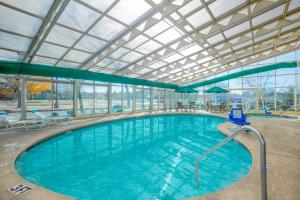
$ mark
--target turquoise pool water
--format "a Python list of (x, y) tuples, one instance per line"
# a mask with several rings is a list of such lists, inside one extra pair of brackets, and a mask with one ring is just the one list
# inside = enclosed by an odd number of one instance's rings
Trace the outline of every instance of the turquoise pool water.
[(226, 120), (212, 116), (194, 115), (161, 115), (121, 120), (92, 126), (73, 131), (50, 139), (35, 146), (18, 158), (15, 164), (15, 168), (22, 177), (31, 182), (56, 192), (75, 197), (81, 200), (95, 200), (104, 199), (109, 200), (158, 199), (169, 200), (193, 197), (220, 190), (232, 184), (247, 175), (253, 161), (250, 154), (242, 145), (235, 142), (230, 142), (209, 156), (200, 163), (200, 189), (195, 189), (195, 159), (202, 153), (225, 138), (217, 130), (217, 126)]

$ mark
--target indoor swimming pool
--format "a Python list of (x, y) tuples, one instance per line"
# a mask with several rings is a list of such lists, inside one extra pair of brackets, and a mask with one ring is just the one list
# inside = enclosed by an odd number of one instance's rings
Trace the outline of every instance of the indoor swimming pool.
[(252, 157), (248, 150), (241, 144), (231, 141), (205, 159), (200, 164), (200, 188), (196, 190), (195, 181), (195, 161), (198, 156), (225, 138), (216, 128), (220, 123), (224, 123), (226, 119), (213, 116), (186, 114), (171, 114), (169, 115), (159, 115), (125, 119), (111, 122), (107, 122), (68, 132), (37, 144), (24, 153), (16, 160), (15, 167), (20, 176), (30, 182), (53, 191), (82, 200), (108, 199), (112, 200), (127, 199), (161, 199), (168, 200), (194, 197), (224, 189), (247, 175), (252, 165)]

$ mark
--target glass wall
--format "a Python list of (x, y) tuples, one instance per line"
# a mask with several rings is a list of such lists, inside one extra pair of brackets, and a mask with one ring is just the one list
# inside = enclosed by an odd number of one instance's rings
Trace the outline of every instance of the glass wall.
[(112, 112), (122, 112), (122, 85), (113, 85), (112, 88)]
[[(300, 71), (300, 67), (296, 68), (285, 68), (241, 77), (205, 86), (205, 87), (198, 88), (199, 94), (205, 89), (217, 86), (225, 89), (229, 89), (229, 96), (227, 103), (231, 105), (235, 102), (240, 103), (244, 109), (250, 110), (263, 109), (264, 107), (271, 110), (291, 110), (300, 109), (299, 103)], [(249, 65), (234, 69), (224, 73), (207, 78), (207, 80), (239, 71), (281, 62), (300, 60), (300, 50), (291, 52), (271, 58)], [(196, 101), (213, 102), (215, 99), (215, 95), (211, 94), (205, 94), (202, 96), (198, 96)], [(226, 100), (226, 97), (222, 99)]]
[(150, 98), (151, 100), (150, 95), (151, 95), (150, 88), (144, 87), (143, 96), (143, 110), (145, 111), (149, 111), (150, 109)]
[(143, 96), (144, 96), (143, 92), (144, 92), (143, 88), (137, 87), (136, 90), (136, 95), (135, 93), (136, 97), (136, 110), (139, 111), (143, 110), (144, 105)]
[(133, 101), (132, 103), (133, 95), (133, 90), (132, 86), (127, 85), (123, 85), (123, 111), (126, 112), (132, 112), (132, 107), (133, 109), (132, 105)]
[(0, 76), (0, 111), (5, 112), (16, 119), (18, 121), (21, 117), (21, 101), (19, 85), (19, 78), (5, 75), (6, 76)]
[(102, 86), (96, 85), (95, 88), (95, 114), (104, 113), (108, 113), (108, 86)]
[(81, 116), (82, 115), (94, 114), (94, 86), (92, 85), (87, 85), (81, 84), (78, 96), (78, 112)]

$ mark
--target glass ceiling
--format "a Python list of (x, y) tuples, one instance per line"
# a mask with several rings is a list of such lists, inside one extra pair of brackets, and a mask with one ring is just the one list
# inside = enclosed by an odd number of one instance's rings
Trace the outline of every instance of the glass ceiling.
[(0, 0), (0, 59), (45, 64), (73, 68), (79, 68), (96, 72), (106, 73), (183, 85), (195, 82), (211, 75), (224, 72), (234, 68), (285, 52), (300, 48), (300, 0), (265, 0), (261, 1), (249, 0), (55, 0), (42, 1), (38, 0)]

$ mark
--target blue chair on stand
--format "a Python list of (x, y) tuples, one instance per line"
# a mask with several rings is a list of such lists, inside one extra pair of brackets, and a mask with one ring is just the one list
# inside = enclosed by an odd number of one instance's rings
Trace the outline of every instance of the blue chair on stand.
[(268, 115), (272, 114), (272, 112), (267, 110), (267, 108), (265, 106), (264, 109), (265, 114), (269, 114)]
[(232, 108), (230, 113), (229, 116), (229, 120), (234, 124), (241, 126), (250, 125), (251, 123), (247, 121), (247, 115), (243, 113), (243, 112), (242, 108)]

